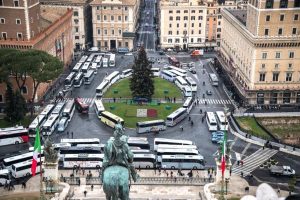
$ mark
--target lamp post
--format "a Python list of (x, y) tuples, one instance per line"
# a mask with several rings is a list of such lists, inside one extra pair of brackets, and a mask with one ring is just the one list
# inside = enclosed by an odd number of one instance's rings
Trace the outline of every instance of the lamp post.
[(229, 178), (225, 178), (225, 195), (227, 195), (227, 190), (228, 192), (227, 188), (228, 189)]
[[(227, 122), (227, 117), (229, 109), (230, 108), (224, 107), (225, 121), (225, 129), (224, 140), (223, 142), (227, 143), (227, 129), (228, 129), (227, 127), (229, 126), (226, 126)], [(221, 195), (223, 200), (224, 198), (224, 182), (226, 180), (227, 182), (227, 179), (225, 178), (226, 179), (224, 181), (224, 176), (222, 172), (222, 176)], [(225, 172), (226, 170), (227, 156), (226, 152), (227, 154), (227, 144), (225, 145), (226, 149), (224, 149), (225, 165)], [(226, 181), (226, 195), (227, 193), (227, 183)]]

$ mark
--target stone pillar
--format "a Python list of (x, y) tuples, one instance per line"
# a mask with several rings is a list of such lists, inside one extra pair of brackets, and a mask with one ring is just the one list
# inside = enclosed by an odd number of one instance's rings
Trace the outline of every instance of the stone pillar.
[[(215, 182), (218, 183), (220, 183), (222, 181), (222, 177), (221, 162), (216, 159), (217, 171), (216, 170), (217, 174), (216, 172), (216, 178)], [(229, 158), (226, 163), (226, 168), (224, 174), (224, 181), (225, 179), (226, 178), (230, 178), (230, 169), (232, 165), (231, 161), (230, 160)]]
[(57, 179), (59, 178), (58, 175), (58, 163), (53, 163), (45, 162), (44, 164), (43, 162), (43, 166), (44, 172), (43, 177), (47, 179), (47, 180), (51, 180), (51, 179), (56, 182), (56, 181), (60, 181)]

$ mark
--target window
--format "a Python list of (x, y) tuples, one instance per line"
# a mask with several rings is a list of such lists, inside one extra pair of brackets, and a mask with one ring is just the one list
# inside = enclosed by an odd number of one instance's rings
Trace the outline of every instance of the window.
[(277, 82), (279, 78), (279, 73), (277, 72), (275, 73), (273, 73), (273, 79), (271, 79), (275, 82)]
[(125, 42), (125, 47), (128, 47), (129, 45), (129, 43), (127, 42)]
[(104, 18), (104, 21), (107, 21), (107, 16), (105, 14), (103, 18)]
[(193, 31), (192, 29), (191, 34), (194, 34), (194, 30)]
[(121, 21), (122, 19), (122, 17), (120, 16), (118, 16), (118, 21)]
[(280, 57), (280, 52), (276, 52), (275, 57), (275, 58), (279, 59)]
[(199, 10), (199, 13), (203, 13), (203, 10)]
[(172, 39), (168, 39), (168, 43), (172, 43)]
[(188, 10), (184, 10), (184, 13), (188, 13)]
[(101, 33), (101, 29), (99, 27), (97, 30), (97, 34), (100, 35)]
[(104, 47), (108, 47), (108, 42), (106, 40), (104, 43)]
[(200, 43), (201, 43), (201, 38), (197, 38), (197, 42)]
[(194, 27), (194, 23), (193, 24), (192, 22), (191, 27)]
[(187, 23), (184, 23), (184, 28), (188, 27), (187, 26)]
[(22, 33), (17, 32), (19, 33), (17, 33), (17, 38), (20, 39), (24, 38), (22, 37)]
[(79, 28), (77, 27), (75, 27), (75, 32), (78, 33), (79, 32)]
[(289, 52), (289, 58), (294, 58), (294, 52)]
[(191, 43), (195, 42), (194, 41), (193, 37), (192, 39), (191, 37)]
[(169, 14), (172, 14), (174, 12), (171, 10), (169, 10)]
[(107, 9), (106, 6), (103, 6), (103, 9), (106, 10)]
[(292, 81), (292, 73), (291, 72), (287, 72), (286, 75), (286, 80), (287, 82)]
[(266, 17), (266, 21), (270, 21), (270, 15), (267, 15)]
[(19, 7), (19, 0), (14, 0), (14, 5), (15, 7)]
[(128, 16), (125, 16), (125, 21), (128, 21)]
[(124, 9), (127, 11), (128, 9), (127, 5)]
[(264, 35), (267, 36), (268, 36), (269, 30), (270, 29), (265, 29), (265, 31)]
[(280, 0), (280, 4), (279, 7), (282, 8), (287, 8), (288, 4), (288, 0)]
[(179, 21), (180, 20), (180, 16), (176, 16), (176, 21)]
[(122, 43), (120, 42), (118, 42), (118, 47), (121, 47), (122, 45)]
[(180, 14), (180, 10), (175, 10), (177, 11), (175, 12)]
[(113, 8), (115, 7), (111, 6), (111, 10), (115, 9)]
[(280, 29), (279, 27), (278, 31), (278, 35), (282, 35), (282, 31), (283, 32), (281, 27)]
[(78, 36), (73, 37), (76, 39), (74, 40), (79, 40), (81, 38)]
[(100, 49), (101, 45), (101, 41), (97, 41), (97, 45)]
[(78, 16), (78, 11), (74, 11), (73, 14), (74, 16)]
[(284, 15), (282, 13), (280, 16), (280, 21), (284, 21)]
[(21, 89), (21, 93), (23, 94), (27, 94), (28, 90), (27, 92), (27, 87), (25, 86), (24, 85)]
[(3, 0), (0, 0), (0, 6), (3, 6)]
[(113, 36), (115, 32), (114, 33), (114, 29), (113, 30), (112, 28), (111, 33)]
[(191, 20), (195, 20), (195, 16), (191, 16)]
[(177, 24), (177, 28), (179, 28), (180, 24), (178, 22)]
[(201, 34), (201, 30), (199, 30), (198, 33)]
[(120, 29), (118, 31), (120, 36), (122, 34), (122, 30)]
[(179, 31), (177, 29), (176, 34), (179, 35)]
[(299, 15), (297, 14), (294, 15), (294, 19), (296, 22), (299, 18)]
[(2, 37), (5, 41), (7, 38), (7, 33), (6, 32), (2, 32)]
[(184, 20), (188, 20), (188, 16), (184, 16)]
[(265, 52), (263, 53), (262, 54), (262, 59), (266, 59), (267, 57), (267, 53)]
[(199, 27), (201, 27), (201, 23), (199, 23)]
[(260, 81), (265, 81), (265, 73), (260, 73), (259, 80)]
[(300, 0), (294, 0), (294, 7), (300, 7)]
[(0, 24), (5, 24), (5, 18), (0, 18)]
[(169, 31), (168, 34), (171, 35), (172, 35), (172, 31)]
[(173, 17), (171, 15), (169, 18), (170, 21), (173, 21)]
[(115, 16), (111, 15), (111, 21), (114, 21), (114, 17)]
[(265, 64), (262, 64), (261, 67), (261, 69), (265, 69)]
[(16, 24), (21, 24), (21, 19), (16, 19)]
[(277, 62), (274, 67), (276, 70), (279, 70), (279, 64)]
[(100, 10), (100, 6), (96, 6), (98, 7), (95, 9)]
[(99, 15), (97, 15), (97, 20), (100, 21), (101, 20), (101, 16)]
[(187, 31), (185, 29), (183, 32), (183, 35), (187, 35)]
[(221, 28), (217, 28), (217, 32), (221, 32)]
[(192, 10), (191, 13), (195, 13), (195, 10)]
[(172, 24), (170, 22), (169, 27), (170, 28), (172, 28)]
[(293, 64), (291, 63), (289, 63), (288, 66), (288, 70), (291, 70), (293, 68)]
[(104, 29), (104, 34), (107, 35), (107, 29)]
[(273, 8), (274, 0), (266, 0), (266, 7), (264, 7), (268, 9), (269, 8)]
[(297, 34), (297, 28), (292, 28), (292, 33), (293, 35)]
[(177, 37), (175, 40), (175, 43), (179, 43), (180, 41), (179, 37), (178, 39)]
[(203, 16), (198, 16), (198, 20), (203, 20)]
[(79, 22), (79, 20), (78, 19), (74, 19), (74, 23), (77, 25)]

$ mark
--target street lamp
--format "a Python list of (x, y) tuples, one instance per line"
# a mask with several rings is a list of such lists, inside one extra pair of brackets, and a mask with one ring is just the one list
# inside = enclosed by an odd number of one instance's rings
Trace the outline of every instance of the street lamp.
[(230, 178), (225, 178), (225, 195), (227, 195), (227, 191), (229, 191), (227, 189), (229, 188), (227, 188), (228, 186), (228, 185)]

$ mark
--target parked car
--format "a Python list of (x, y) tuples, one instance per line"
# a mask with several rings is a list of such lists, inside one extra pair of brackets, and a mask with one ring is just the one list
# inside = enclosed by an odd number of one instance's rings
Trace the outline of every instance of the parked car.
[(212, 136), (215, 137), (220, 136), (224, 136), (224, 132), (220, 131), (215, 131), (217, 132), (212, 132)]
[(93, 47), (87, 50), (90, 52), (95, 52), (99, 51), (99, 48), (97, 47)]
[(196, 74), (197, 73), (196, 70), (193, 69), (189, 71), (193, 74)]
[(214, 143), (218, 143), (219, 144), (220, 143), (224, 140), (224, 136), (214, 136), (216, 137), (212, 136), (211, 141)]
[(212, 91), (211, 90), (207, 90), (206, 93), (208, 95), (212, 95)]
[(270, 173), (276, 175), (292, 176), (295, 175), (295, 170), (293, 169), (289, 166), (276, 166), (272, 165), (270, 168)]

